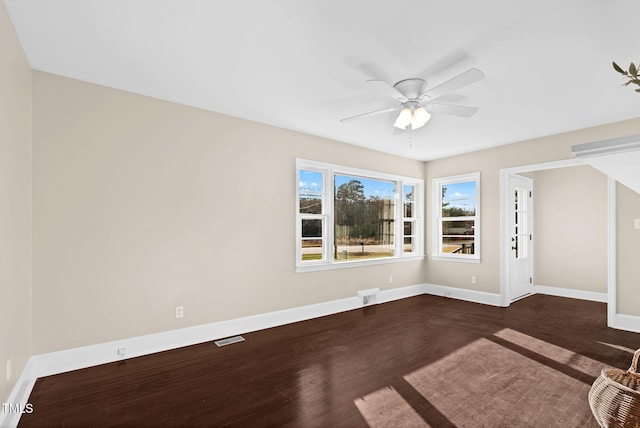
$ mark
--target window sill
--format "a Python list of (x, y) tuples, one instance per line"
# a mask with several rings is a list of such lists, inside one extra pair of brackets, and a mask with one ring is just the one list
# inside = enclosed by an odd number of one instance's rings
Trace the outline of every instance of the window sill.
[(317, 271), (350, 268), (375, 265), (395, 263), (403, 262), (420, 261), (424, 259), (424, 255), (412, 255), (414, 256), (394, 257), (360, 261), (346, 261), (337, 263), (317, 264), (311, 264), (296, 267), (296, 273)]
[(451, 256), (432, 256), (431, 259), (436, 261), (457, 262), (468, 263), (472, 263), (479, 264), (481, 261), (479, 257), (477, 258), (467, 258)]

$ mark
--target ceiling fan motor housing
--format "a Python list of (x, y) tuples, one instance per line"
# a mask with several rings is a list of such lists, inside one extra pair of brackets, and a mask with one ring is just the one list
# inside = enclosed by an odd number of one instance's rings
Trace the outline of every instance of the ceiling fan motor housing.
[(426, 89), (427, 82), (423, 79), (417, 78), (412, 78), (408, 79), (405, 79), (395, 83), (393, 87), (399, 92), (405, 96), (409, 100), (415, 100), (419, 98), (423, 95)]

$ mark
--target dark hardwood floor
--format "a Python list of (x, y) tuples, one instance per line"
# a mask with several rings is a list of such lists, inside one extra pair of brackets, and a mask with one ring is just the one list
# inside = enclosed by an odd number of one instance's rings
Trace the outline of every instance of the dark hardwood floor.
[(245, 342), (218, 348), (211, 342), (38, 379), (29, 400), (35, 412), (23, 415), (19, 427), (161, 427), (165, 426), (248, 427), (395, 427), (400, 426), (467, 427), (597, 427), (588, 406), (587, 393), (596, 376), (605, 365), (628, 369), (632, 355), (629, 350), (640, 348), (640, 335), (607, 328), (605, 304), (535, 294), (504, 309), (432, 296), (421, 296), (243, 335)]

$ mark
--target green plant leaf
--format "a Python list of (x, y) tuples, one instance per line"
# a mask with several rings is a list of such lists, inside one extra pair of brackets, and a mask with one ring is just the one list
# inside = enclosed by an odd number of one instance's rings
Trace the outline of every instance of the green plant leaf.
[(612, 62), (613, 68), (618, 72), (622, 74), (626, 73), (625, 72), (621, 67), (614, 62)]
[(635, 89), (635, 92), (640, 92), (640, 89)]
[(636, 67), (632, 62), (629, 67), (629, 72), (633, 77), (637, 78), (638, 71)]

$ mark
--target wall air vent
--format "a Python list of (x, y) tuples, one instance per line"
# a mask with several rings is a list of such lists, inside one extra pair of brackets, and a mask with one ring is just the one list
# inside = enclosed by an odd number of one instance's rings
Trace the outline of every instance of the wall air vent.
[(379, 292), (379, 287), (374, 289), (362, 290), (357, 292), (357, 293), (361, 300), (361, 304), (364, 306), (368, 306), (372, 305), (377, 304), (377, 296)]

